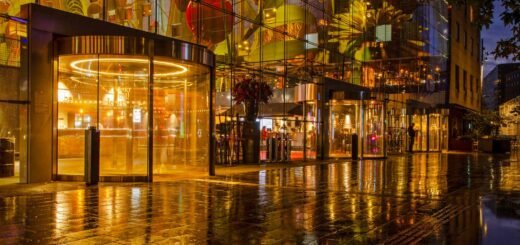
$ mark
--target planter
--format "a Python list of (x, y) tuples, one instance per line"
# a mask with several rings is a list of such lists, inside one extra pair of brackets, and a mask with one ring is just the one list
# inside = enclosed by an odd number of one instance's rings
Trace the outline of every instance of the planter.
[(484, 138), (479, 140), (479, 145), (478, 147), (480, 151), (488, 153), (497, 153), (501, 154), (506, 153), (511, 151), (511, 141), (508, 139), (498, 139), (488, 138)]
[(260, 159), (259, 154), (260, 156), (260, 123), (255, 121), (245, 121), (243, 128), (243, 136), (244, 140), (243, 149), (243, 155), (244, 163), (251, 164), (258, 164)]

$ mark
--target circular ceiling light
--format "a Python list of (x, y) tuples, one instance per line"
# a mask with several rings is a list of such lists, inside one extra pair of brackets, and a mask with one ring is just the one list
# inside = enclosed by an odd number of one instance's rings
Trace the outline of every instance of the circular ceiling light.
[[(133, 58), (90, 58), (88, 59), (83, 59), (72, 61), (69, 65), (74, 69), (74, 73), (75, 72), (86, 75), (91, 75), (96, 74), (110, 76), (142, 77), (147, 77), (150, 75), (147, 73), (134, 73), (137, 71), (142, 71), (142, 69), (130, 69), (127, 71), (133, 73), (128, 73), (121, 71), (99, 71), (95, 69), (91, 68), (93, 62), (99, 62), (99, 66), (106, 65), (114, 65), (129, 64), (127, 65), (137, 64), (141, 65), (144, 64), (148, 64), (149, 60), (145, 59)], [(160, 70), (168, 70), (172, 69), (174, 70), (162, 73), (156, 73), (152, 75), (159, 77), (163, 77), (174, 76), (182, 74), (187, 72), (188, 68), (184, 66), (171, 62), (161, 61), (154, 60), (154, 65), (158, 66), (162, 66)]]

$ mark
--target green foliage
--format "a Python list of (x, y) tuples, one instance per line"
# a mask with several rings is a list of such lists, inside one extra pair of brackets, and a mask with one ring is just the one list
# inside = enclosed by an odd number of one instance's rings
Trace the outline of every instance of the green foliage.
[(509, 58), (510, 57), (515, 61), (520, 60), (520, 1), (516, 0), (501, 0), (503, 6), (506, 10), (500, 14), (501, 19), (506, 27), (509, 27), (513, 35), (508, 38), (502, 39), (497, 43), (496, 49), (492, 53), (497, 57)]
[(472, 125), (472, 129), (471, 136), (477, 139), (482, 136), (486, 136), (497, 135), (498, 131), (501, 126), (507, 126), (508, 118), (503, 117), (499, 115), (498, 111), (484, 110), (480, 113), (474, 112), (467, 113), (464, 117), (464, 120), (468, 122)]

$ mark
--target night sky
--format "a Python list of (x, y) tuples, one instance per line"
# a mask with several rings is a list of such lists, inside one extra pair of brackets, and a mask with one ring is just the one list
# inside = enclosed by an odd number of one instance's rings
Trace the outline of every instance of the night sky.
[(495, 0), (495, 6), (493, 23), (489, 29), (483, 29), (481, 35), (484, 43), (485, 53), (490, 53), (484, 56), (488, 60), (484, 62), (484, 75), (491, 71), (496, 64), (511, 62), (511, 60), (503, 59), (502, 58), (495, 60), (494, 55), (490, 54), (494, 49), (497, 42), (502, 38), (506, 38), (511, 36), (511, 32), (509, 28), (506, 28), (500, 18), (500, 14), (502, 13), (504, 9), (501, 5), (499, 0)]

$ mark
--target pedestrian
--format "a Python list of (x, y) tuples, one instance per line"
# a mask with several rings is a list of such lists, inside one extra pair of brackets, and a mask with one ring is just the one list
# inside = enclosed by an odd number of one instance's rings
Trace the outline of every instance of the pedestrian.
[(410, 139), (409, 142), (409, 150), (407, 150), (411, 153), (413, 152), (413, 148), (415, 137), (414, 123), (412, 123), (408, 128), (408, 135)]

